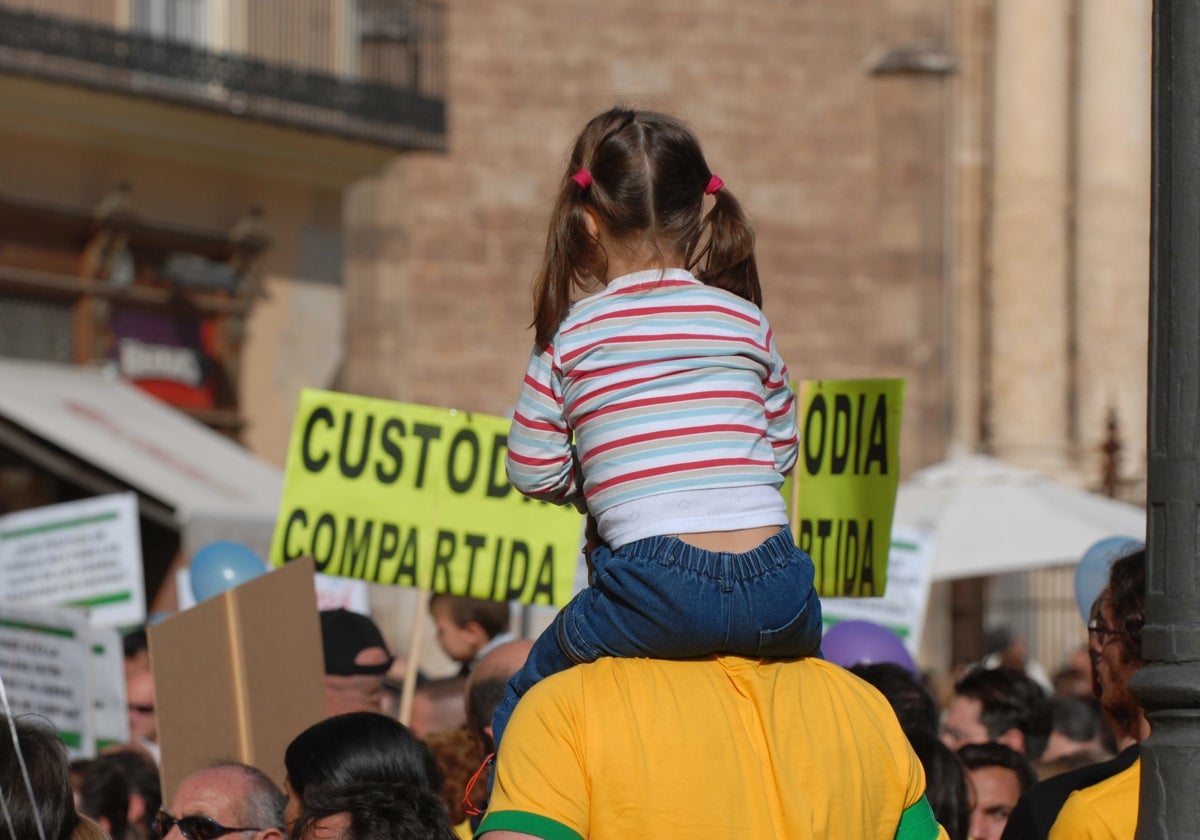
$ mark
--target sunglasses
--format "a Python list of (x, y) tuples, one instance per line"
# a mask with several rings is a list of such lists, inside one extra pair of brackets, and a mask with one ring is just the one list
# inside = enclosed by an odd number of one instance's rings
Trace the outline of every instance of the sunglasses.
[(196, 815), (179, 817), (173, 817), (164, 810), (159, 810), (156, 814), (153, 821), (153, 827), (160, 838), (164, 838), (174, 827), (178, 827), (185, 840), (212, 840), (234, 832), (259, 831), (263, 829), (251, 827), (229, 827), (221, 825), (211, 818)]

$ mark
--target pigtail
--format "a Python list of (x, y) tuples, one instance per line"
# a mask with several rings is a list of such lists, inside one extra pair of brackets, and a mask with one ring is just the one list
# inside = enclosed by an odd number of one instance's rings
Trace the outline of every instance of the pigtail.
[[(609, 260), (599, 242), (588, 233), (588, 212), (594, 213), (598, 227), (621, 247), (636, 249), (653, 245), (661, 260), (680, 260), (702, 283), (726, 290), (761, 307), (762, 298), (754, 252), (754, 234), (737, 200), (709, 169), (695, 135), (682, 122), (662, 114), (616, 107), (591, 119), (574, 145), (549, 224), (545, 252), (534, 281), (533, 293), (535, 337), (540, 348), (549, 345), (570, 309), (574, 291), (605, 282)], [(702, 215), (703, 203), (710, 194), (715, 201), (707, 214)]]
[(585, 219), (583, 188), (567, 177), (551, 216), (543, 259), (534, 279), (533, 288), (534, 317), (532, 322), (537, 346), (543, 347), (549, 344), (570, 307), (575, 284), (596, 275), (594, 263), (596, 259), (594, 243), (587, 231)]
[(722, 187), (713, 192), (714, 204), (702, 221), (702, 238), (704, 243), (692, 262), (696, 266), (697, 279), (704, 283), (733, 293), (761, 307), (762, 297), (754, 251), (755, 239), (753, 231), (739, 203), (726, 187)]
[(613, 182), (621, 180), (607, 171), (613, 168), (611, 160), (601, 151), (605, 141), (634, 122), (636, 112), (623, 108), (615, 108), (591, 119), (575, 143), (549, 223), (543, 260), (534, 278), (533, 291), (535, 341), (540, 348), (550, 343), (571, 306), (574, 290), (603, 282), (607, 269), (607, 256), (588, 232), (585, 207), (589, 206), (611, 223), (610, 227), (619, 230), (621, 225), (612, 224), (615, 203), (623, 205), (627, 198), (619, 193), (615, 197), (606, 190), (598, 173), (608, 174)]

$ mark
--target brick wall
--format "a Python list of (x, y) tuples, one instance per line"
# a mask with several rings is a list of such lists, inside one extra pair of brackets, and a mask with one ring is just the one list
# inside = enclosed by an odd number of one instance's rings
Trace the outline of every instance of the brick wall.
[(767, 311), (794, 377), (903, 376), (910, 380), (902, 451), (909, 467), (940, 458), (946, 435), (946, 380), (941, 345), (943, 326), (943, 182), (946, 82), (939, 74), (871, 74), (871, 64), (891, 49), (945, 43), (942, 0), (851, 2), (640, 0), (515, 0), (493, 3), (450, 1), (449, 8), (449, 154), (400, 157), (383, 177), (358, 185), (347, 203), (348, 390), (387, 397), (502, 414), (512, 410), (530, 344), (530, 280), (543, 242), (545, 222), (568, 145), (587, 118), (617, 101), (669, 111), (686, 119), (698, 133), (710, 163), (745, 206), (755, 223)]

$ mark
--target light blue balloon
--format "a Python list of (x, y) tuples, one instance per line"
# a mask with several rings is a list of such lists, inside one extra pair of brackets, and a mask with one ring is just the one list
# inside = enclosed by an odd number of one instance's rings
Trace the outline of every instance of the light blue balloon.
[(243, 544), (231, 541), (215, 541), (204, 546), (195, 552), (190, 563), (190, 580), (193, 593), (197, 601), (202, 601), (235, 587), (266, 572), (266, 565), (255, 552)]
[(1085, 624), (1089, 619), (1093, 604), (1107, 585), (1111, 566), (1118, 559), (1145, 548), (1144, 542), (1133, 537), (1121, 536), (1114, 536), (1099, 540), (1086, 550), (1075, 570), (1075, 590), (1078, 608)]

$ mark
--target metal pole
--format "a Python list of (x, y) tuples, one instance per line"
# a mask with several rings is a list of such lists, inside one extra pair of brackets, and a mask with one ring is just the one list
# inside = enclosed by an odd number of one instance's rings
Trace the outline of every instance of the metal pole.
[(1146, 666), (1134, 677), (1132, 688), (1153, 726), (1150, 738), (1142, 746), (1141, 788), (1137, 840), (1200, 837), (1200, 631), (1200, 324), (1200, 48), (1200, 0), (1155, 0), (1154, 12), (1150, 342), (1148, 454), (1148, 577), (1143, 649)]

